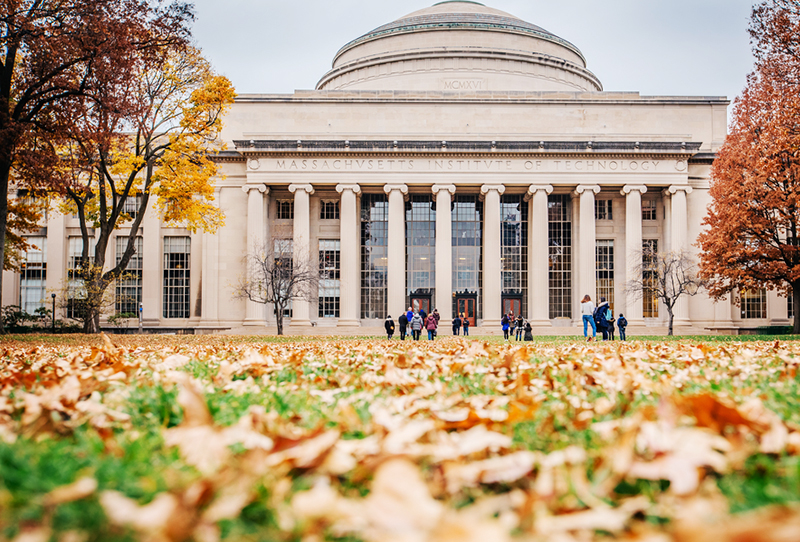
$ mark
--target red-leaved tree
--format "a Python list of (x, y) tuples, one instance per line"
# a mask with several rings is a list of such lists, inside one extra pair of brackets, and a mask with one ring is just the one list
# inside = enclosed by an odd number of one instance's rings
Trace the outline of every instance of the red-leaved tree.
[(701, 276), (707, 280), (710, 295), (720, 299), (735, 289), (775, 288), (786, 295), (794, 294), (794, 333), (800, 333), (800, 186), (800, 52), (800, 0), (767, 0), (754, 7), (750, 29), (757, 69), (748, 77), (746, 88), (735, 101), (730, 132), (712, 167), (710, 193), (713, 199), (704, 223), (708, 228), (697, 239), (701, 250)]

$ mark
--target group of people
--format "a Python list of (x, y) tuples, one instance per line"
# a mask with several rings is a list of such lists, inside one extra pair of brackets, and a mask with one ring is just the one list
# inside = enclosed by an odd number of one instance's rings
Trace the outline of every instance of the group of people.
[[(600, 297), (600, 304), (595, 306), (590, 297), (587, 293), (582, 300), (581, 305), (581, 311), (583, 323), (583, 329), (584, 335), (588, 341), (596, 340), (597, 332), (600, 329), (603, 341), (610, 340), (614, 340), (615, 328), (615, 319), (608, 303), (604, 297)], [(620, 340), (626, 340), (626, 330), (628, 323), (624, 316), (621, 312), (616, 321), (616, 326), (619, 331)], [(590, 326), (592, 331), (592, 336), (589, 338), (588, 331)]]
[(529, 321), (525, 321), (520, 314), (515, 319), (512, 311), (506, 314), (505, 314), (501, 320), (501, 325), (504, 335), (505, 340), (509, 340), (510, 333), (513, 331), (515, 336), (515, 340), (520, 341), (520, 340), (529, 341), (533, 341), (532, 327)]
[[(436, 336), (438, 331), (440, 316), (437, 308), (431, 314), (427, 314), (423, 309), (416, 310), (409, 307), (407, 311), (398, 318), (398, 322), (400, 335), (400, 340), (405, 340), (407, 335), (411, 336), (414, 340), (419, 341), (423, 329), (427, 331), (428, 335), (428, 340), (433, 340)], [(395, 329), (395, 324), (391, 316), (392, 315), (388, 315), (384, 324), (388, 339), (392, 339)]]
[(470, 320), (464, 313), (459, 314), (461, 315), (456, 315), (452, 322), (452, 327), (453, 335), (459, 335), (461, 329), (463, 329), (463, 336), (469, 336)]

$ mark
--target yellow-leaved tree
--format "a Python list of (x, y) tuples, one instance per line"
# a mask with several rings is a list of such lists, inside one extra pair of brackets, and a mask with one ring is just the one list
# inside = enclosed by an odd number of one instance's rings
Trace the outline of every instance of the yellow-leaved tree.
[[(136, 239), (145, 215), (153, 206), (166, 225), (213, 232), (223, 224), (224, 217), (214, 202), (214, 182), (220, 172), (211, 155), (221, 149), (217, 140), (222, 127), (221, 117), (234, 100), (235, 92), (228, 79), (215, 73), (198, 49), (182, 48), (143, 60), (124, 86), (109, 87), (108, 92), (124, 93), (127, 107), (109, 110), (101, 105), (107, 100), (87, 100), (83, 102), (85, 121), (75, 129), (64, 146), (64, 166), (70, 170), (72, 181), (67, 189), (63, 211), (78, 215), (83, 242), (81, 254), (72, 267), (61, 297), (73, 316), (83, 321), (85, 333), (99, 332), (100, 315), (111, 305), (109, 286), (126, 276), (126, 269), (136, 251)], [(128, 242), (119, 261), (106, 262), (107, 251), (113, 232), (124, 225)]]

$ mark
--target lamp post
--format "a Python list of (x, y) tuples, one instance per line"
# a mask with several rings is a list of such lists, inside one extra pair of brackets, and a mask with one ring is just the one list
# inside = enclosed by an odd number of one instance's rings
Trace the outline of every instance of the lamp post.
[(55, 293), (51, 293), (52, 303), (52, 332), (55, 333), (55, 305), (56, 295)]

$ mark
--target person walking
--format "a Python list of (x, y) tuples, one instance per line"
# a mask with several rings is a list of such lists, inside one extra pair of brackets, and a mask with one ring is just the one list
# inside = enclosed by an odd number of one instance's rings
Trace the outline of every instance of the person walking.
[[(583, 332), (588, 341), (594, 340), (596, 337), (597, 328), (593, 317), (595, 306), (590, 297), (587, 293), (582, 300), (581, 305), (581, 312), (583, 323)], [(592, 337), (588, 337), (588, 326), (591, 326), (592, 332)]]
[(416, 341), (419, 341), (422, 327), (423, 327), (423, 323), (422, 319), (419, 314), (419, 313), (414, 312), (410, 324), (413, 339)]
[(462, 319), (463, 335), (465, 336), (469, 336), (469, 333), (470, 321), (462, 312), (461, 321)]
[(413, 317), (414, 313), (414, 312), (412, 309), (412, 307), (408, 307), (408, 308), (405, 314), (406, 314), (407, 321), (410, 323)]
[(595, 310), (593, 315), (596, 327), (602, 334), (603, 341), (608, 340), (609, 336), (608, 330), (609, 328), (608, 314), (610, 314), (610, 309), (605, 297), (600, 297), (600, 303)]
[(511, 320), (507, 314), (504, 314), (501, 321), (501, 325), (503, 332), (505, 341), (509, 339), (509, 329), (511, 324)]
[(524, 341), (533, 341), (532, 331), (532, 327), (530, 323), (531, 322), (526, 322), (524, 328)]
[(436, 326), (437, 328), (434, 332), (434, 337), (438, 334), (438, 330), (440, 319), (441, 318), (437, 308), (434, 308), (434, 312), (430, 315), (435, 318), (436, 322)]
[(452, 322), (452, 328), (454, 337), (455, 336), (459, 335), (460, 330), (462, 323), (460, 318), (457, 314)]
[(407, 327), (409, 323), (409, 321), (405, 312), (404, 311), (398, 319), (399, 330), (400, 334), (400, 340), (403, 341), (405, 340)]
[(418, 312), (423, 322), (424, 324), (426, 320), (428, 315), (424, 309), (420, 308)]
[(428, 332), (428, 340), (431, 341), (435, 339), (437, 328), (437, 321), (433, 314), (430, 314), (426, 320), (425, 328)]
[(626, 341), (626, 330), (628, 323), (626, 319), (621, 312), (617, 321), (617, 326), (619, 330), (620, 340)]
[(518, 315), (515, 322), (516, 326), (515, 327), (515, 341), (521, 341), (523, 337), (524, 329), (524, 320), (522, 316)]
[(611, 317), (608, 320), (608, 331), (610, 340), (615, 340), (615, 321), (613, 315), (613, 311), (612, 313), (609, 308), (609, 313), (607, 314)]
[(395, 324), (391, 316), (388, 314), (386, 320), (384, 324), (388, 339), (391, 340), (393, 336), (395, 329)]

